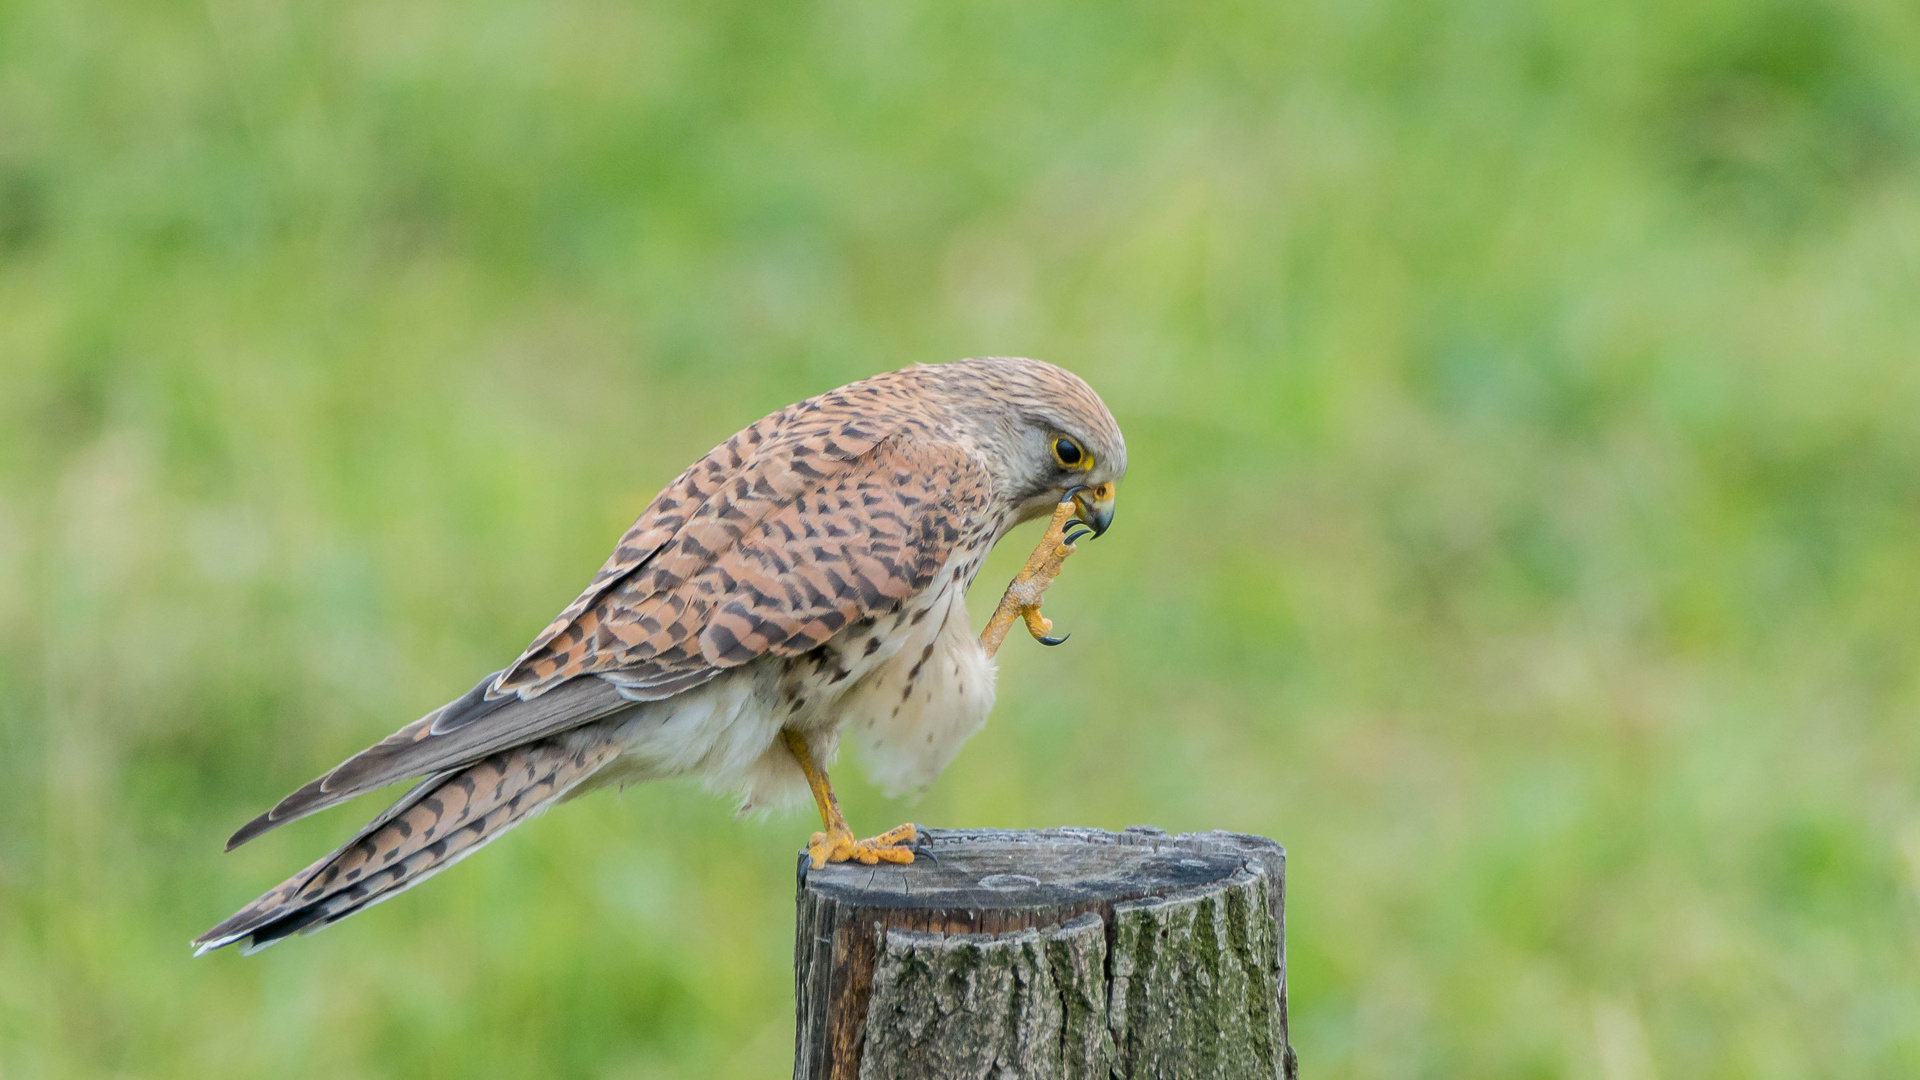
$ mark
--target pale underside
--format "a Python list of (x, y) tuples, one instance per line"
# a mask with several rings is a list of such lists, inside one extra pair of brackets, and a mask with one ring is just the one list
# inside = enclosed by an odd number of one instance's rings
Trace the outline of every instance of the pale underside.
[(802, 773), (778, 736), (783, 727), (804, 733), (817, 758), (830, 761), (844, 736), (857, 747), (875, 782), (892, 795), (922, 789), (932, 782), (984, 723), (993, 704), (995, 665), (971, 631), (964, 596), (965, 583), (950, 566), (927, 591), (894, 614), (847, 628), (812, 653), (791, 658), (765, 656), (671, 699), (638, 704), (629, 712), (607, 720), (622, 748), (616, 758), (573, 792), (673, 777), (696, 776), (710, 789), (738, 797), (745, 812), (798, 803), (808, 796)]

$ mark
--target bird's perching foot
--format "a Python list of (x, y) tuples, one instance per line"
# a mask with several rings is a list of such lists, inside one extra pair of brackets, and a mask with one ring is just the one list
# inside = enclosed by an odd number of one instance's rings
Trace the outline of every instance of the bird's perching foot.
[(807, 848), (811, 868), (818, 869), (832, 862), (856, 861), (866, 865), (875, 865), (880, 862), (908, 864), (914, 861), (919, 832), (915, 825), (908, 823), (866, 840), (856, 839), (839, 807), (826, 771), (815, 764), (804, 735), (791, 729), (783, 729), (781, 736), (805, 776), (822, 818), (824, 830), (811, 835)]
[(907, 864), (914, 862), (918, 829), (910, 822), (866, 840), (856, 840), (843, 819), (824, 832), (816, 832), (810, 838), (807, 848), (811, 868), (818, 869), (832, 862), (856, 861), (866, 865), (875, 865), (880, 862)]
[[(1071, 489), (1056, 507), (1045, 533), (1019, 574), (1011, 582), (980, 637), (981, 644), (989, 656), (996, 653), (1015, 620), (1023, 620), (1030, 634), (1043, 645), (1058, 645), (1067, 640), (1067, 635), (1052, 636), (1053, 622), (1041, 613), (1042, 596), (1058, 575), (1066, 558), (1075, 551), (1077, 540), (1100, 533), (1111, 516), (1112, 484), (1101, 484), (1099, 489)], [(1100, 525), (1088, 525), (1084, 520), (1090, 513), (1096, 516)]]

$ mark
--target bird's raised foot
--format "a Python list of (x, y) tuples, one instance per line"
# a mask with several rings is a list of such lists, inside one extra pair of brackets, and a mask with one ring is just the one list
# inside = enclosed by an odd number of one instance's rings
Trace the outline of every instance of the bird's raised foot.
[(875, 865), (880, 862), (911, 864), (915, 858), (914, 846), (920, 835), (915, 825), (906, 823), (866, 840), (856, 840), (844, 825), (838, 825), (826, 832), (817, 832), (812, 835), (807, 846), (811, 868), (818, 869), (830, 863), (854, 861), (867, 865)]
[(1008, 593), (1013, 593), (1015, 587), (1025, 586), (1020, 592), (1031, 594), (1033, 602), (1019, 606), (1018, 611), (1031, 636), (1042, 645), (1056, 646), (1064, 643), (1071, 635), (1053, 636), (1053, 622), (1041, 613), (1041, 602), (1044, 592), (1058, 576), (1067, 557), (1075, 551), (1077, 541), (1094, 534), (1094, 530), (1074, 517), (1074, 503), (1069, 499), (1060, 504), (1041, 540)]
[(1010, 584), (982, 636), (982, 644), (991, 654), (997, 650), (1014, 620), (1023, 621), (1031, 636), (1045, 646), (1059, 645), (1068, 639), (1066, 635), (1052, 636), (1053, 623), (1041, 613), (1041, 601), (1046, 590), (1058, 576), (1065, 561), (1075, 550), (1075, 543), (1094, 531), (1075, 519), (1076, 507), (1070, 498), (1059, 504), (1046, 530), (1024, 567)]

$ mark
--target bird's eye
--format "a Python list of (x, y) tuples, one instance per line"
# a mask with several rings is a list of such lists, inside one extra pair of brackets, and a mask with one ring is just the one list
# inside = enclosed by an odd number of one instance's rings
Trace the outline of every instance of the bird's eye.
[(1074, 469), (1090, 467), (1092, 458), (1075, 440), (1065, 437), (1059, 437), (1052, 442), (1052, 450), (1056, 459), (1062, 466)]

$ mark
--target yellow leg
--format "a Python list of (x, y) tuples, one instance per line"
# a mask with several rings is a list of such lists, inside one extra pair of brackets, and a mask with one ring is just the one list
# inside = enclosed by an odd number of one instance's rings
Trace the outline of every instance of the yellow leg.
[(1058, 644), (1060, 639), (1051, 639), (1052, 622), (1040, 613), (1042, 595), (1058, 575), (1065, 559), (1077, 549), (1065, 540), (1066, 525), (1077, 514), (1074, 502), (1066, 501), (1058, 505), (1040, 542), (1021, 571), (1010, 584), (983, 632), (980, 640), (989, 657), (996, 653), (1015, 620), (1023, 620), (1032, 636), (1046, 644)]
[(914, 862), (914, 852), (906, 845), (917, 839), (917, 830), (913, 824), (904, 824), (867, 840), (856, 840), (839, 808), (826, 771), (815, 766), (803, 735), (789, 729), (783, 729), (781, 736), (806, 778), (820, 813), (825, 831), (812, 834), (807, 847), (812, 868), (818, 869), (830, 862), (856, 861), (872, 866), (882, 861), (905, 864)]

